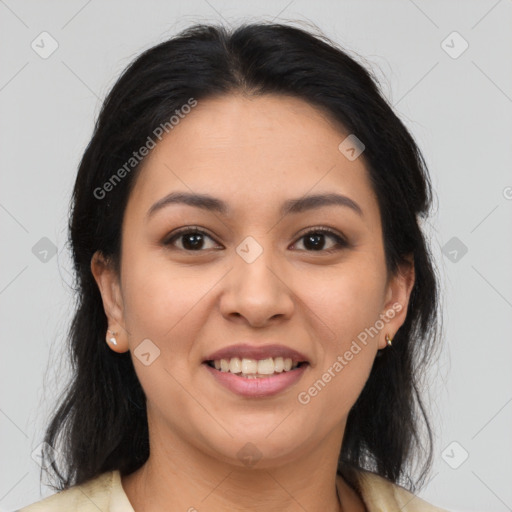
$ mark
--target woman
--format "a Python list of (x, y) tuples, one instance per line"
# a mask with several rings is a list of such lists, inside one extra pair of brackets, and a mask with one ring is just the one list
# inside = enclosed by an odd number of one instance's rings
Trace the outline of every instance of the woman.
[(413, 465), (422, 462), (417, 482), (423, 483), (432, 462), (432, 435), (419, 394), (421, 378), (437, 344), (438, 285), (429, 250), (417, 221), (430, 211), (431, 185), (423, 157), (410, 134), (383, 98), (370, 74), (328, 39), (284, 24), (249, 24), (232, 31), (199, 24), (140, 55), (121, 76), (104, 102), (92, 139), (82, 159), (74, 189), (70, 229), (79, 300), (70, 332), (74, 377), (46, 433), (43, 460), (56, 479), (57, 494), (24, 508), (22, 512), (47, 511), (276, 510), (339, 511), (441, 511), (415, 496)]

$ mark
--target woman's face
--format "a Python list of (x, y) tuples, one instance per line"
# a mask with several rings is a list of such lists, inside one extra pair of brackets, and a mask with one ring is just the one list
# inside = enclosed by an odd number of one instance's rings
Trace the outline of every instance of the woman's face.
[[(318, 110), (299, 99), (268, 95), (255, 98), (229, 96), (201, 101), (148, 155), (128, 202), (123, 221), (120, 277), (94, 257), (91, 267), (101, 290), (110, 328), (118, 333), (117, 352), (130, 350), (137, 375), (146, 394), (151, 443), (181, 443), (226, 462), (240, 465), (257, 460), (262, 468), (302, 458), (322, 446), (331, 451), (341, 443), (347, 414), (359, 395), (369, 375), (377, 350), (386, 346), (385, 335), (393, 336), (404, 321), (414, 277), (413, 270), (387, 279), (380, 214), (363, 159), (341, 151), (339, 145), (347, 136)], [(239, 361), (246, 371), (275, 372), (262, 380), (219, 371), (205, 363), (216, 352), (227, 347), (250, 362)], [(306, 363), (295, 370), (279, 372), (281, 362), (268, 356), (290, 355), (285, 350), (295, 350)], [(159, 203), (170, 194), (210, 196), (213, 200)], [(336, 195), (347, 197), (334, 202), (312, 196)], [(226, 357), (233, 371), (240, 371), (236, 360)], [(262, 352), (242, 351), (239, 344)]]

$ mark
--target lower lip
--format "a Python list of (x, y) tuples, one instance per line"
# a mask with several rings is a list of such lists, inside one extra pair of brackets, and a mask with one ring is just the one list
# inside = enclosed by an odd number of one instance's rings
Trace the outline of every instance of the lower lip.
[(245, 378), (229, 372), (222, 372), (210, 366), (206, 363), (202, 363), (217, 381), (231, 391), (239, 395), (247, 397), (265, 397), (275, 395), (285, 390), (297, 382), (302, 376), (309, 364), (304, 364), (291, 371), (280, 373), (269, 377), (255, 378)]

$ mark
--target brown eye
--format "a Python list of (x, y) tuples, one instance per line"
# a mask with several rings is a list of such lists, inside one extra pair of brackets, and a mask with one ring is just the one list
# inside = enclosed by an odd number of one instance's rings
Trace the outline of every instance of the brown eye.
[[(299, 240), (304, 240), (303, 243), (306, 251), (311, 252), (332, 252), (336, 250), (339, 250), (348, 246), (348, 244), (346, 240), (335, 232), (325, 228), (315, 228), (302, 235)], [(326, 244), (326, 238), (330, 238), (335, 243), (331, 247), (325, 248)]]
[(195, 228), (185, 228), (175, 233), (164, 241), (164, 245), (169, 246), (176, 245), (176, 240), (181, 240), (181, 247), (179, 246), (176, 248), (187, 251), (195, 251), (197, 252), (205, 249), (206, 239), (213, 240), (206, 232)]
[[(166, 246), (174, 246), (178, 249), (190, 252), (200, 252), (205, 249), (209, 249), (218, 248), (214, 239), (203, 230), (197, 228), (185, 227), (175, 232), (162, 243)], [(348, 242), (336, 232), (326, 228), (314, 228), (301, 236), (298, 240), (303, 240), (304, 249), (299, 249), (309, 252), (330, 253), (345, 248), (349, 246)], [(214, 242), (213, 246), (207, 247), (208, 240)], [(327, 240), (331, 240), (330, 244)]]

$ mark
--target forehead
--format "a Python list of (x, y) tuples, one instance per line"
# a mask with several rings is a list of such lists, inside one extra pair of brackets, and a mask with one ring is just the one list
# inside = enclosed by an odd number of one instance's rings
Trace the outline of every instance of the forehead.
[(240, 209), (248, 209), (282, 203), (286, 198), (303, 196), (309, 193), (336, 192), (353, 197), (370, 214), (375, 214), (376, 200), (370, 185), (363, 157), (350, 161), (339, 151), (338, 146), (349, 134), (321, 110), (300, 99), (287, 96), (267, 95), (255, 97), (234, 95), (202, 100), (161, 140), (145, 159), (128, 207), (148, 210), (154, 202), (175, 190), (213, 195)]

